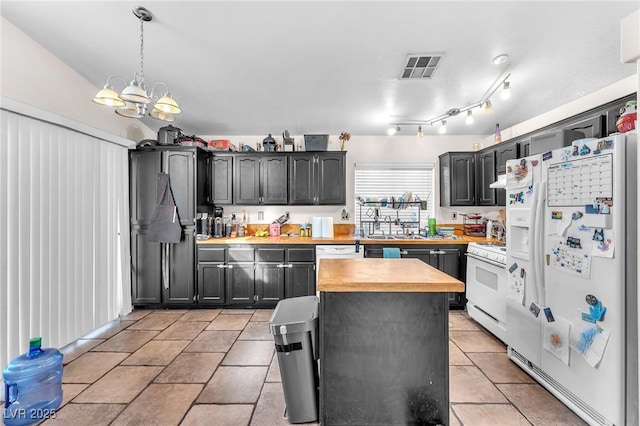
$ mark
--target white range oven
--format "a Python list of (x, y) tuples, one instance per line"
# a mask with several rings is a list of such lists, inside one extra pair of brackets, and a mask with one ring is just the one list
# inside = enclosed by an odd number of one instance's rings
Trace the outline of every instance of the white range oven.
[(473, 242), (468, 244), (467, 253), (466, 295), (467, 299), (467, 311), (470, 316), (501, 340), (506, 343), (506, 283), (507, 279), (506, 266), (506, 248), (504, 243), (488, 242)]

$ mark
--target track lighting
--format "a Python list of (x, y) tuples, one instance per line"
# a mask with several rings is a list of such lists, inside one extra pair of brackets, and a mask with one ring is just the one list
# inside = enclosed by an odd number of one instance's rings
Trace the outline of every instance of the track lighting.
[(441, 123), (441, 124), (438, 130), (439, 133), (442, 134), (446, 133), (446, 120), (442, 120)]
[(387, 132), (390, 136), (394, 135), (401, 130), (400, 126), (398, 125), (395, 126), (397, 127), (390, 127)]
[(484, 104), (484, 109), (487, 114), (492, 114), (493, 112), (493, 108), (492, 104), (490, 100), (487, 100)]
[(417, 137), (420, 138), (424, 136), (423, 129), (422, 131), (422, 127), (420, 124), (418, 127)]
[(501, 99), (509, 99), (511, 95), (510, 84), (507, 80), (503, 84), (503, 86), (501, 94)]
[(465, 121), (465, 123), (469, 125), (473, 123), (474, 122), (474, 118), (473, 115), (472, 110), (468, 110), (467, 113)]

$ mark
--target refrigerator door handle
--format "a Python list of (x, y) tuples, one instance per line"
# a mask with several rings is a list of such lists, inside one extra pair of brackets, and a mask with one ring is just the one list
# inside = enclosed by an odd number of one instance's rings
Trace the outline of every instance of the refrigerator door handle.
[(546, 182), (543, 180), (539, 186), (539, 191), (537, 199), (535, 218), (535, 227), (536, 231), (535, 236), (536, 239), (535, 244), (536, 255), (535, 256), (533, 265), (535, 269), (536, 283), (535, 281), (538, 293), (538, 301), (542, 306), (546, 306), (544, 271), (544, 259), (545, 255), (544, 250), (544, 235), (545, 231), (543, 227), (545, 211), (546, 191)]
[[(538, 248), (536, 244), (537, 240), (537, 234), (538, 232), (536, 218), (536, 213), (538, 209), (538, 205), (540, 185), (535, 185), (533, 189), (532, 200), (532, 204), (529, 213), (529, 217), (528, 240), (530, 256), (529, 255), (530, 265), (530, 271), (526, 271), (531, 275), (531, 281), (534, 292), (532, 299), (533, 302), (538, 303), (539, 299), (538, 279), (536, 264), (537, 252)], [(527, 290), (525, 287), (525, 299), (527, 294)]]

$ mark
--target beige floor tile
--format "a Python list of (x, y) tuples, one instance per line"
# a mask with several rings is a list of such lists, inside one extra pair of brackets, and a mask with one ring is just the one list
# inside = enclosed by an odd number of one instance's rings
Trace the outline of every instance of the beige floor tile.
[(46, 421), (41, 425), (52, 426), (56, 425), (71, 426), (86, 426), (89, 424), (92, 426), (107, 426), (126, 406), (122, 404), (77, 404), (73, 403), (67, 405), (56, 412), (55, 418)]
[(462, 314), (449, 314), (449, 330), (469, 330), (473, 331), (482, 329), (478, 326), (478, 324), (466, 315)]
[(277, 358), (277, 353), (274, 354), (274, 355), (267, 374), (266, 381), (267, 382), (281, 382), (281, 375)]
[(537, 384), (498, 384), (498, 388), (520, 411), (534, 425), (549, 425), (580, 426), (587, 424), (545, 389), (541, 386)]
[(176, 321), (158, 335), (154, 340), (192, 340), (200, 334), (209, 324), (209, 322), (201, 321)]
[(79, 357), (68, 365), (64, 366), (62, 383), (92, 383), (98, 379), (130, 355), (126, 353), (118, 353), (108, 352), (102, 353), (92, 352), (88, 352)]
[(156, 336), (160, 332), (156, 331), (130, 330), (124, 330), (92, 349), (92, 351), (119, 352), (126, 352), (133, 353)]
[(200, 384), (151, 384), (113, 421), (112, 426), (131, 425), (178, 425), (181, 420), (190, 407), (192, 403), (204, 386)]
[(62, 384), (63, 392), (63, 400), (61, 404), (61, 407), (65, 405), (69, 402), (90, 385), (86, 384), (78, 384), (66, 383)]
[(187, 309), (179, 309), (168, 308), (164, 309), (156, 309), (152, 310), (151, 314), (160, 314), (177, 315), (181, 316), (190, 311)]
[(224, 353), (196, 353), (183, 353), (179, 354), (173, 362), (167, 366), (155, 380), (156, 383), (207, 383), (224, 357)]
[(449, 365), (474, 365), (471, 361), (453, 342), (449, 341)]
[(222, 363), (222, 365), (243, 365), (266, 366), (270, 365), (275, 349), (273, 342), (259, 341), (236, 341), (227, 354)]
[(257, 309), (253, 315), (251, 319), (251, 321), (265, 322), (269, 321), (273, 313), (274, 309)]
[(506, 347), (504, 344), (488, 334), (482, 331), (472, 331), (450, 330), (450, 338), (460, 349), (466, 353), (469, 352), (506, 352)]
[(132, 366), (118, 366), (104, 376), (93, 384), (74, 399), (73, 403), (129, 403), (162, 371), (162, 367)]
[(262, 340), (274, 342), (274, 338), (270, 331), (268, 322), (252, 322), (254, 321), (248, 323), (240, 335), (238, 339), (241, 340)]
[(64, 366), (90, 350), (104, 341), (104, 339), (80, 339), (71, 343), (60, 349), (60, 351), (64, 356), (63, 361)]
[(162, 366), (170, 364), (175, 358), (190, 342), (189, 340), (152, 340), (144, 345), (139, 350), (135, 352), (128, 358), (121, 363), (121, 365), (162, 365)]
[(182, 315), (178, 321), (204, 321), (209, 322), (216, 318), (220, 314), (221, 310), (219, 309), (194, 309), (189, 311)]
[(221, 366), (217, 370), (198, 398), (197, 403), (248, 403), (252, 404), (257, 402), (263, 384), (267, 373), (268, 367), (231, 367)]
[(462, 426), (462, 425), (451, 408), (450, 407), (449, 413), (450, 419), (449, 417), (449, 422), (450, 426)]
[(195, 405), (190, 409), (185, 418), (180, 425), (183, 426), (200, 426), (204, 425), (211, 426), (244, 426), (249, 425), (254, 406), (252, 405), (231, 404), (227, 405), (202, 404)]
[(221, 314), (214, 319), (206, 329), (207, 331), (216, 330), (243, 330), (243, 329), (250, 319), (252, 315), (223, 315)]
[[(291, 424), (283, 416), (285, 409), (285, 402), (281, 384), (279, 383), (265, 383), (261, 393), (250, 424), (254, 426), (270, 425), (271, 426), (284, 426)], [(317, 421), (310, 423), (305, 423), (305, 425), (318, 425)]]
[(192, 343), (187, 346), (184, 351), (187, 352), (227, 352), (236, 340), (240, 333), (240, 331), (204, 331), (194, 339)]
[(137, 321), (129, 320), (114, 320), (100, 327), (83, 337), (83, 338), (88, 339), (107, 339), (113, 336), (119, 332), (134, 324)]
[(490, 353), (468, 353), (467, 355), (475, 365), (479, 367), (490, 380), (495, 383), (536, 383), (531, 377), (509, 359), (506, 353), (502, 354)]
[(122, 317), (123, 320), (131, 320), (136, 321), (141, 319), (148, 315), (153, 311), (149, 310), (141, 309), (138, 309), (134, 310), (128, 314)]
[(502, 394), (498, 390), (476, 366), (450, 366), (450, 403), (498, 403), (500, 404), (508, 402)]
[(522, 414), (510, 404), (455, 404), (452, 408), (465, 426), (529, 426), (530, 424)]
[(252, 315), (256, 312), (256, 309), (236, 308), (232, 308), (230, 309), (223, 309), (221, 313), (222, 314), (229, 315), (243, 315), (247, 314)]
[(184, 314), (172, 313), (173, 314), (165, 313), (153, 313), (143, 318), (132, 325), (127, 329), (132, 330), (156, 330), (161, 331), (168, 327), (180, 318)]

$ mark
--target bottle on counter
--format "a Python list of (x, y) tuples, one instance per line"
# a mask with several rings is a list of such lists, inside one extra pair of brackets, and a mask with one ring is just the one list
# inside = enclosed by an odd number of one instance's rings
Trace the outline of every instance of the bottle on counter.
[(489, 240), (492, 238), (492, 230), (493, 224), (491, 220), (489, 220), (486, 224), (486, 239)]

